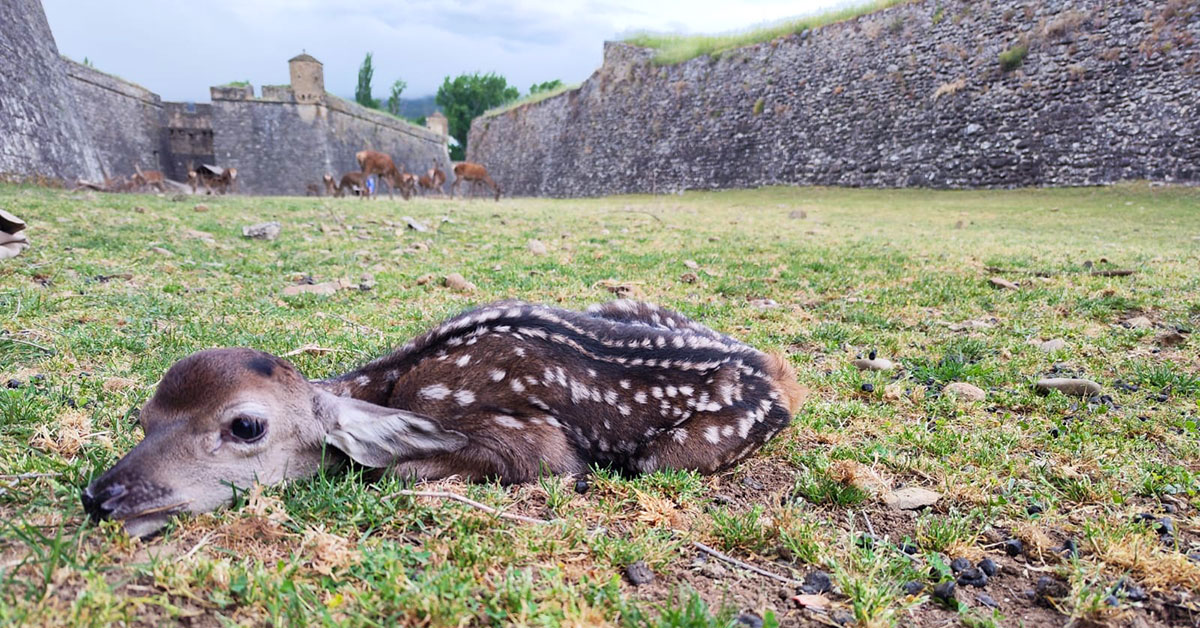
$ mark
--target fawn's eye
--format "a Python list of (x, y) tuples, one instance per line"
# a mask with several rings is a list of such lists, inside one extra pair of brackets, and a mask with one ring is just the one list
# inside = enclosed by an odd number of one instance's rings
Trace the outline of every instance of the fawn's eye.
[(262, 437), (265, 432), (265, 424), (256, 419), (245, 417), (239, 417), (234, 419), (229, 428), (230, 434), (237, 439), (246, 442), (252, 442), (257, 440)]

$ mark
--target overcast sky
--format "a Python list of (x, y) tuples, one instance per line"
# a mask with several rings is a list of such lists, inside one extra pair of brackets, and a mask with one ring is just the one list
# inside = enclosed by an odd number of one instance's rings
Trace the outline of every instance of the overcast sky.
[(847, 0), (752, 0), (734, 3), (722, 0), (274, 0), (42, 0), (60, 52), (81, 62), (85, 56), (99, 69), (139, 83), (169, 100), (208, 101), (208, 86), (246, 79), (256, 86), (288, 83), (287, 59), (304, 50), (324, 63), (326, 90), (344, 96), (353, 95), (358, 66), (367, 51), (375, 53), (374, 96), (383, 97), (396, 77), (408, 82), (407, 98), (433, 94), (445, 76), (475, 71), (500, 73), (525, 92), (531, 83), (557, 78), (569, 83), (584, 81), (601, 62), (602, 42), (638, 30), (691, 33), (711, 33), (739, 29), (845, 4)]

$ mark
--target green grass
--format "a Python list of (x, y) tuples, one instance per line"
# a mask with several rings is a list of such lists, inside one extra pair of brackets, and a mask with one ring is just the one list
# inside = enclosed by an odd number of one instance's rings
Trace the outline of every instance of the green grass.
[[(1193, 338), (1174, 348), (1155, 344), (1159, 331), (1200, 324), (1200, 190), (1130, 185), (1099, 189), (946, 192), (787, 188), (580, 200), (418, 201), (221, 197), (205, 199), (209, 212), (153, 196), (84, 194), (0, 185), (0, 205), (27, 220), (32, 247), (0, 268), (0, 624), (408, 625), (729, 626), (738, 613), (752, 612), (790, 626), (813, 618), (779, 596), (796, 590), (697, 554), (694, 540), (793, 579), (821, 568), (839, 585), (828, 609), (866, 625), (1057, 625), (1130, 613), (1153, 619), (1134, 601), (1104, 602), (1122, 575), (1156, 595), (1196, 594), (1200, 568), (1185, 555), (1198, 550), (1200, 371)], [(402, 483), (350, 473), (328, 474), (243, 496), (243, 507), (175, 521), (160, 538), (132, 541), (114, 523), (88, 524), (78, 500), (79, 488), (141, 439), (134, 417), (169, 364), (202, 347), (244, 345), (282, 354), (313, 346), (289, 357), (309, 378), (333, 375), (386, 352), (453, 313), (483, 302), (512, 297), (576, 308), (612, 298), (607, 279), (757, 346), (786, 352), (811, 396), (791, 427), (740, 466), (716, 477), (675, 471), (631, 478), (599, 469), (583, 496), (566, 477), (510, 487), (445, 482), (432, 486), (553, 523), (538, 527), (501, 520), (452, 502), (393, 496)], [(1068, 592), (1055, 612), (1010, 595), (1000, 617), (960, 592), (961, 609), (944, 608), (927, 595), (958, 555), (1004, 562), (1010, 590), (1021, 591), (1046, 574), (1059, 577)], [(1032, 382), (1056, 366), (1102, 383), (1112, 405), (1034, 392)], [(881, 487), (903, 484), (933, 488), (944, 495), (935, 507), (911, 519), (888, 510)], [(283, 297), (282, 290), (299, 279), (358, 281), (371, 272), (377, 285), (324, 297)], [(1049, 540), (1045, 561), (1006, 558), (993, 539), (1019, 535), (1031, 548), (1040, 535)], [(1179, 534), (1170, 544), (1132, 516), (1169, 505)], [(894, 373), (861, 373), (849, 361), (874, 351), (901, 366)], [(941, 388), (965, 380), (988, 391), (985, 403), (961, 404)], [(479, 289), (464, 296), (418, 277), (460, 272)], [(284, 224), (273, 242), (244, 239), (240, 227), (268, 219)], [(1004, 292), (988, 285), (987, 265), (1010, 269), (1021, 290)], [(622, 576), (635, 560), (654, 570), (656, 583), (634, 588)], [(1129, 277), (1094, 277), (1085, 261), (1137, 270)], [(1066, 562), (1053, 551), (1067, 536), (1078, 540), (1079, 558)], [(1119, 323), (1132, 315), (1148, 316), (1160, 330), (1127, 329)], [(1057, 336), (1068, 347), (1045, 355), (1033, 343)], [(402, 214), (437, 227), (428, 234), (404, 229)], [(926, 584), (926, 595), (908, 596), (900, 586), (911, 580)], [(547, 243), (546, 256), (527, 251), (531, 238)], [(878, 542), (859, 542), (869, 520)]]
[(757, 28), (715, 35), (686, 35), (646, 32), (633, 35), (625, 39), (625, 43), (656, 49), (654, 62), (661, 65), (672, 65), (705, 55), (715, 56), (730, 50), (756, 44), (851, 19), (905, 3), (912, 0), (870, 0), (841, 8), (786, 20)]
[(484, 112), (481, 117), (493, 117), (507, 112), (524, 105), (539, 102), (579, 88), (580, 84), (570, 84), (568, 85), (562, 85), (555, 88), (527, 95), (523, 97), (497, 107), (495, 107)]

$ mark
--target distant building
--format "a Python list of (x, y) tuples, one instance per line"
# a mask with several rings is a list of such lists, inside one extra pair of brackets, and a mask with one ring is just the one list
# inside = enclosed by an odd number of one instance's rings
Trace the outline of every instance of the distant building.
[(440, 111), (436, 111), (426, 117), (426, 128), (438, 134), (445, 142), (448, 135), (448, 119)]

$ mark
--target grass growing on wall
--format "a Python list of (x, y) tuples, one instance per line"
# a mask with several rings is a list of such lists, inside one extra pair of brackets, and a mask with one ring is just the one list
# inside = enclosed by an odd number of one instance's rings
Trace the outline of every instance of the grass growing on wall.
[(581, 85), (577, 84), (571, 84), (569, 85), (563, 85), (553, 89), (532, 94), (497, 107), (485, 111), (482, 117), (492, 117), (509, 111), (523, 105), (539, 102), (569, 91), (576, 89)]
[(714, 35), (686, 35), (642, 32), (623, 40), (627, 43), (659, 50), (653, 62), (663, 65), (677, 64), (704, 55), (713, 55), (741, 47), (769, 41), (773, 39), (840, 22), (909, 2), (911, 0), (872, 0), (863, 3), (806, 16), (798, 17), (753, 29)]

